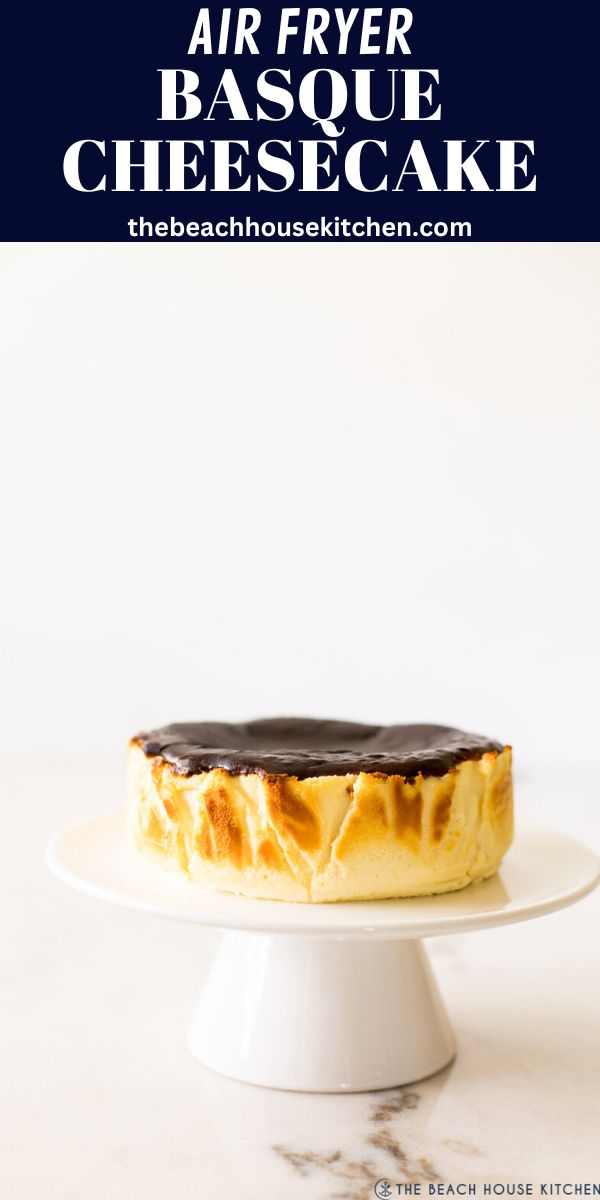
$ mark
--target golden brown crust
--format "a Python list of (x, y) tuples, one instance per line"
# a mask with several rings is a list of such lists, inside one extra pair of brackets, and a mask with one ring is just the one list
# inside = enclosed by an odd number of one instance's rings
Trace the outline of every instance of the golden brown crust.
[(148, 757), (134, 741), (129, 750), (129, 813), (133, 840), (142, 851), (154, 854), (173, 869), (206, 886), (258, 897), (303, 901), (327, 901), (431, 894), (454, 890), (494, 873), (512, 839), (512, 784), (510, 747), (464, 761), (442, 776), (419, 776), (415, 779), (366, 773), (300, 780), (285, 776), (233, 775), (221, 768), (190, 776), (179, 776), (163, 759)]

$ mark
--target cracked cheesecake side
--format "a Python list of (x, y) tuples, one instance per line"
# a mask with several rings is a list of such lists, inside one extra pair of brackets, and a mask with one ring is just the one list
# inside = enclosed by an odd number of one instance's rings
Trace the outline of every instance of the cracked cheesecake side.
[[(412, 768), (409, 774), (361, 770), (303, 777), (266, 771), (259, 752), (237, 772), (219, 765), (196, 771), (194, 762), (170, 762), (156, 743), (141, 736), (130, 743), (128, 771), (128, 812), (131, 835), (139, 850), (199, 885), (252, 897), (303, 902), (316, 902), (415, 896), (453, 891), (494, 874), (512, 840), (513, 823), (511, 747), (476, 748), (440, 774)], [(443, 759), (430, 760), (439, 773)]]

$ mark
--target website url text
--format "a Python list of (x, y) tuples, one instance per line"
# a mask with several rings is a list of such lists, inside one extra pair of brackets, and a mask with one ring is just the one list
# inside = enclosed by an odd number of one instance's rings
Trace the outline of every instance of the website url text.
[(430, 240), (469, 239), (472, 235), (471, 223), (467, 221), (423, 221), (414, 226), (410, 221), (377, 220), (368, 216), (358, 220), (336, 216), (332, 218), (322, 217), (316, 220), (296, 220), (258, 221), (248, 217), (242, 218), (230, 217), (215, 221), (182, 221), (172, 216), (167, 220), (152, 221), (141, 216), (127, 220), (129, 235), (134, 240), (154, 239), (235, 240), (383, 240), (396, 240), (419, 239)]

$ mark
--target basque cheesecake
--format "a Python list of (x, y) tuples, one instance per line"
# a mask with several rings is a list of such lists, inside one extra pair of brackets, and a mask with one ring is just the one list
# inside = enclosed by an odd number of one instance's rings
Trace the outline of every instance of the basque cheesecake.
[(207, 723), (174, 724), (133, 738), (129, 746), (128, 810), (131, 835), (138, 848), (199, 885), (259, 898), (312, 902), (418, 896), (453, 891), (494, 874), (511, 842), (513, 830), (511, 748), (486, 738), (439, 725), (372, 725), (300, 718), (274, 718), (239, 724)]

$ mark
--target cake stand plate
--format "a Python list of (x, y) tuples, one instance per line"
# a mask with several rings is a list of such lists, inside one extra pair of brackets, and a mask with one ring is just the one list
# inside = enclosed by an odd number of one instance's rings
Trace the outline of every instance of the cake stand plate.
[(521, 829), (499, 873), (489, 880), (446, 895), (422, 898), (307, 905), (248, 899), (231, 894), (207, 891), (170, 873), (140, 855), (129, 842), (123, 814), (110, 814), (86, 821), (54, 836), (47, 850), (48, 866), (59, 879), (91, 896), (146, 913), (211, 926), (223, 932), (188, 1033), (190, 1050), (203, 1064), (223, 1074), (262, 1086), (318, 1092), (361, 1091), (415, 1082), (449, 1064), (455, 1053), (452, 1031), (420, 938), (493, 927), (541, 916), (576, 902), (600, 883), (600, 862), (593, 852), (564, 835), (539, 828)]

